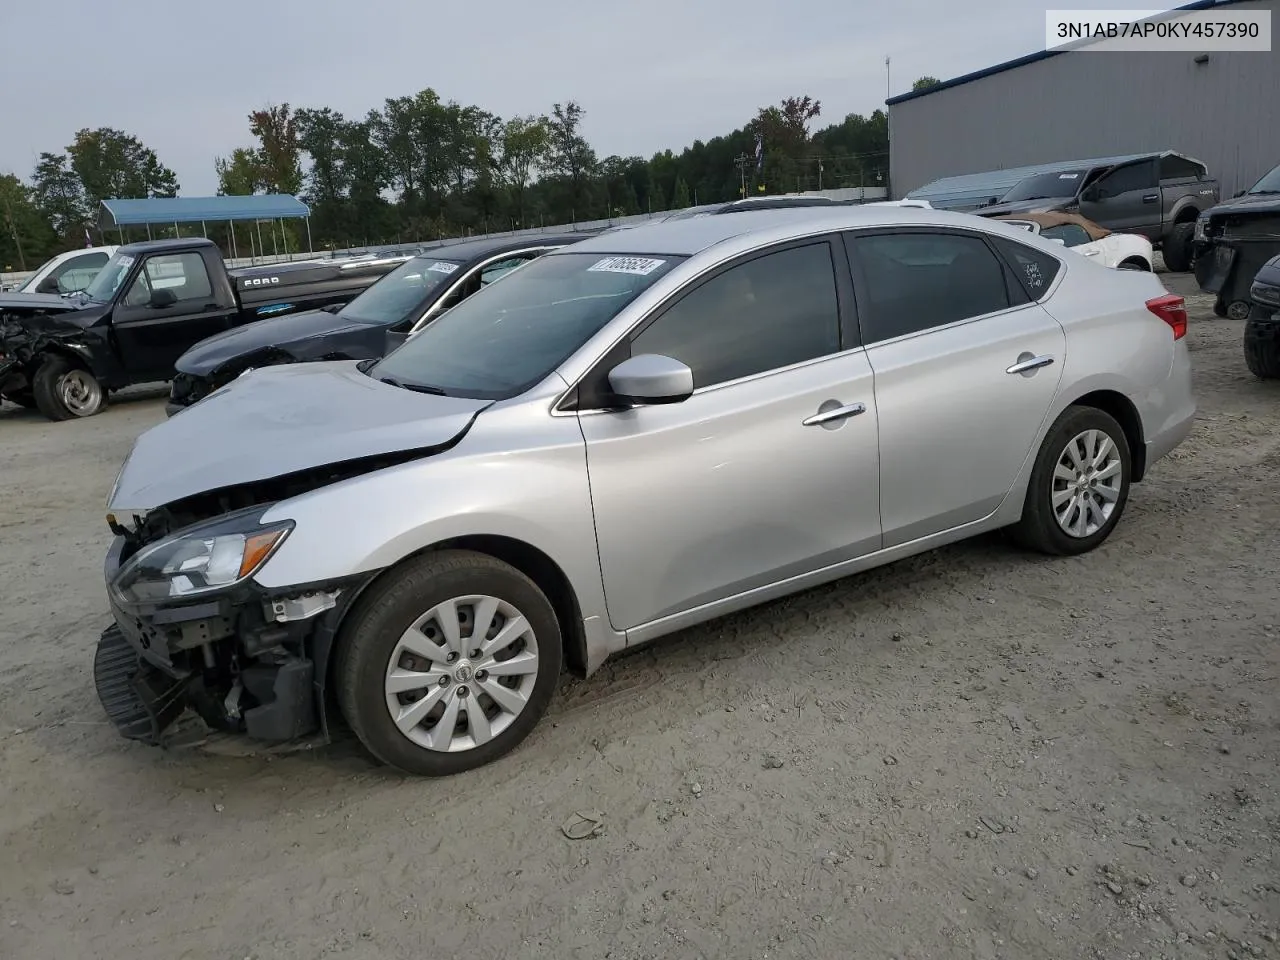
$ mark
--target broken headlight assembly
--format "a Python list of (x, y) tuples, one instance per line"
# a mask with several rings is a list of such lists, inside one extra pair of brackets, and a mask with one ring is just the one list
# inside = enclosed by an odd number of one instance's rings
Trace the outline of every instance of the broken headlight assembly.
[(287, 520), (263, 526), (258, 522), (265, 510), (258, 509), (222, 517), (213, 522), (195, 525), (142, 548), (122, 566), (108, 586), (118, 601), (128, 605), (179, 601), (211, 594), (240, 584), (259, 570), (286, 539), (295, 524)]

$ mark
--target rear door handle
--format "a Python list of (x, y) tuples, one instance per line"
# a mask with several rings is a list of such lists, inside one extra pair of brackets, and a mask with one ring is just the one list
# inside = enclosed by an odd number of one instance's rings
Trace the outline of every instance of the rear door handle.
[(857, 402), (822, 411), (803, 420), (802, 424), (806, 426), (821, 425), (841, 420), (864, 413), (866, 409), (864, 403)]
[(1042, 355), (1017, 362), (1006, 369), (1007, 374), (1018, 374), (1030, 371), (1052, 364), (1054, 361), (1054, 357), (1047, 355)]

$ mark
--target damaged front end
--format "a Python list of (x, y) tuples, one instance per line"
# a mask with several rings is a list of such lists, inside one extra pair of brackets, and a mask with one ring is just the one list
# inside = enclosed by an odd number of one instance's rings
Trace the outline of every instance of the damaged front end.
[(1194, 267), (1197, 283), (1204, 292), (1216, 294), (1215, 313), (1240, 320), (1249, 317), (1250, 289), (1253, 278), (1266, 262), (1280, 253), (1280, 200), (1268, 197), (1266, 203), (1227, 205), (1208, 211), (1198, 224)]
[[(45, 295), (12, 294), (0, 297), (0, 396), (19, 401), (31, 393), (34, 375), (42, 360), (50, 352), (75, 355), (81, 358), (87, 367), (93, 365), (93, 342), (85, 317), (94, 318), (98, 312), (84, 309), (77, 299)], [(66, 314), (77, 314), (77, 321), (70, 320)]]

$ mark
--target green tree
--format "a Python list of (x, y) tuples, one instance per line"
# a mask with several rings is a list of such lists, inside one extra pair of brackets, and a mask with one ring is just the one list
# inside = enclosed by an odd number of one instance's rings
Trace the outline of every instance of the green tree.
[(160, 163), (156, 154), (135, 137), (118, 130), (104, 127), (96, 129), (82, 129), (76, 133), (74, 141), (67, 149), (71, 171), (80, 182), (88, 216), (94, 218), (102, 200), (124, 198), (172, 197), (177, 195), (179, 185), (175, 173)]
[(565, 104), (555, 103), (548, 123), (550, 138), (550, 149), (547, 164), (548, 172), (562, 180), (566, 188), (570, 217), (577, 219), (587, 212), (588, 200), (587, 182), (596, 172), (597, 162), (595, 153), (580, 131), (584, 111), (576, 101), (569, 101)]
[(675, 186), (670, 205), (671, 209), (675, 210), (684, 209), (691, 206), (690, 191), (687, 183), (683, 177), (678, 177), (676, 181)]
[(0, 272), (24, 271), (45, 259), (57, 250), (57, 235), (49, 222), (34, 202), (31, 189), (13, 174), (2, 174), (0, 178)]
[(912, 91), (917, 92), (937, 85), (941, 82), (935, 77), (931, 76), (922, 76), (915, 81), (912, 86)]
[(83, 184), (71, 168), (67, 154), (40, 153), (33, 177), (32, 195), (36, 206), (49, 221), (58, 235), (64, 238), (82, 230), (88, 219)]
[(237, 196), (253, 195), (266, 188), (262, 163), (258, 152), (250, 148), (235, 148), (229, 158), (215, 158), (214, 164), (219, 182), (218, 195)]
[(297, 195), (301, 190), (303, 179), (300, 160), (301, 149), (298, 132), (297, 120), (288, 103), (282, 103), (249, 113), (250, 132), (260, 142), (255, 152), (258, 158), (263, 186), (270, 193)]
[(546, 116), (511, 117), (503, 126), (501, 136), (501, 155), (498, 167), (500, 177), (511, 196), (517, 223), (523, 226), (526, 215), (526, 193), (531, 180), (547, 161), (550, 145), (550, 130)]

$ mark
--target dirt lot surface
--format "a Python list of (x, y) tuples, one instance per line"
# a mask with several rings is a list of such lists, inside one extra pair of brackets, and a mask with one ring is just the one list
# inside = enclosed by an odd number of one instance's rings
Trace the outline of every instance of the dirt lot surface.
[[(161, 751), (123, 741), (106, 722), (91, 687), (92, 648), (107, 616), (99, 566), (110, 537), (102, 517), (109, 486), (135, 435), (164, 417), (154, 392), (84, 422), (52, 424), (10, 406), (0, 413), (5, 499), (0, 514), (0, 572), (6, 611), (0, 626), (0, 958), (497, 958), (1119, 958), (1280, 957), (1280, 536), (1280, 387), (1251, 380), (1241, 357), (1241, 324), (1212, 317), (1206, 297), (1194, 297), (1191, 337), (1201, 418), (1191, 439), (1135, 490), (1123, 522), (1107, 545), (1087, 558), (1048, 560), (1019, 554), (994, 537), (943, 550), (691, 631), (613, 664), (586, 683), (567, 681), (549, 716), (522, 748), (500, 763), (450, 781), (410, 781), (374, 766), (350, 746), (275, 759)], [(600, 820), (596, 836), (573, 840), (562, 830), (580, 814)], [(1165, 282), (1191, 294), (1185, 275)]]

